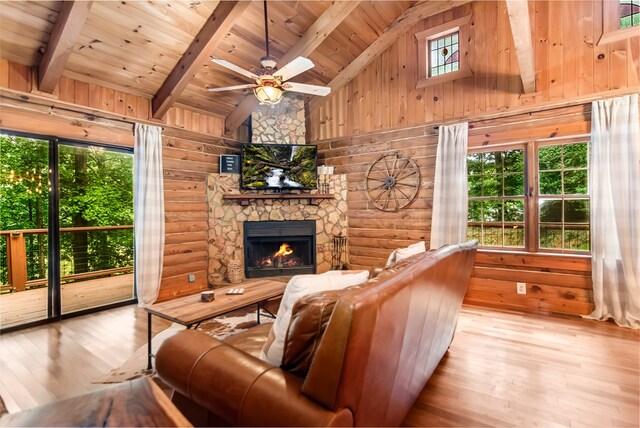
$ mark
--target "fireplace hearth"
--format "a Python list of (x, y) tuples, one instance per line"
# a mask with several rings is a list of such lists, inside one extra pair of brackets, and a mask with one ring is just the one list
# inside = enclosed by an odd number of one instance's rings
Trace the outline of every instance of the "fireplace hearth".
[(253, 278), (284, 275), (311, 274), (316, 273), (316, 256), (315, 252), (316, 246), (315, 240), (316, 226), (314, 220), (297, 220), (293, 221), (245, 221), (244, 226), (245, 278)]

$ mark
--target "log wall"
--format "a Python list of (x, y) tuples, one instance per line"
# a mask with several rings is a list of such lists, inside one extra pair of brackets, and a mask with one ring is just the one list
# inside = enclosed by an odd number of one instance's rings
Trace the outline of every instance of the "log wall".
[[(159, 298), (163, 300), (179, 295), (194, 293), (207, 287), (207, 211), (205, 185), (207, 173), (218, 172), (219, 153), (237, 153), (237, 142), (222, 137), (224, 120), (220, 117), (199, 112), (173, 107), (159, 125), (163, 126), (163, 156), (165, 203), (165, 225), (166, 229), (163, 278)], [(0, 59), (0, 129), (128, 147), (133, 147), (132, 121), (149, 122), (150, 99), (63, 77), (53, 96), (39, 93), (35, 87), (32, 70), (28, 67)], [(190, 284), (187, 280), (187, 273), (195, 273), (196, 281)]]
[[(311, 141), (315, 141), (453, 120), (495, 113), (529, 110), (543, 105), (574, 100), (625, 88), (639, 91), (640, 57), (640, 37), (603, 45), (595, 46), (602, 31), (602, 1), (568, 0), (564, 1), (528, 1), (534, 48), (536, 74), (536, 92), (523, 96), (518, 66), (505, 1), (476, 1), (421, 21), (369, 65), (349, 84), (330, 95), (324, 104), (310, 113), (307, 132)], [(418, 89), (417, 43), (414, 34), (423, 30), (469, 14), (473, 15), (470, 24), (469, 64), (474, 73), (471, 77)]]

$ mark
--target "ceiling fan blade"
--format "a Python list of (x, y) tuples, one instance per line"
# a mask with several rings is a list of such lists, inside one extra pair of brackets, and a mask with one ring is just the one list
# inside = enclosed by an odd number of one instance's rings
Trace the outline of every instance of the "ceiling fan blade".
[(282, 86), (285, 90), (302, 93), (321, 96), (326, 96), (331, 92), (331, 88), (329, 87), (315, 85), (305, 84), (293, 82), (285, 82)]
[(246, 77), (252, 80), (255, 80), (259, 77), (253, 73), (227, 61), (222, 59), (215, 58), (211, 58), (211, 62), (215, 63), (226, 68)]
[(239, 85), (223, 87), (213, 88), (208, 88), (209, 93), (210, 92), (218, 92), (234, 90), (245, 89), (250, 89), (254, 88), (258, 86), (257, 84), (245, 84), (243, 85)]
[(300, 56), (284, 66), (273, 74), (280, 77), (283, 82), (314, 67), (314, 63), (307, 58)]

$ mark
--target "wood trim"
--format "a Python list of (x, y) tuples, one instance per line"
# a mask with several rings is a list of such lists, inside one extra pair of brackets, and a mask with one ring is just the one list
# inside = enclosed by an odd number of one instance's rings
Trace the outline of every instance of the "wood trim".
[(619, 1), (603, 0), (600, 3), (602, 10), (602, 33), (601, 33), (596, 46), (599, 46), (625, 40), (636, 37), (640, 37), (640, 27), (636, 26), (623, 29), (619, 28), (619, 21), (620, 17), (619, 12)]
[[(307, 30), (294, 46), (290, 48), (284, 56), (277, 62), (277, 67), (280, 68), (299, 56), (307, 56), (313, 52), (360, 4), (359, 0), (343, 2), (335, 2), (328, 7), (323, 13)], [(240, 126), (257, 106), (259, 101), (253, 96), (248, 94), (242, 101), (227, 117), (225, 123), (225, 128), (227, 133), (232, 133)]]
[(506, 2), (511, 30), (516, 52), (524, 93), (530, 93), (535, 92), (535, 65), (533, 43), (531, 33), (531, 26), (527, 1), (519, 0), (506, 0)]
[(39, 65), (39, 90), (48, 93), (53, 93), (64, 71), (66, 64), (88, 16), (92, 5), (94, 1), (64, 1), (62, 5), (47, 45), (46, 50)]
[[(456, 71), (447, 73), (440, 75), (423, 79), (418, 81), (416, 88), (422, 88), (446, 82), (464, 78), (472, 76), (473, 72), (467, 67), (463, 68)], [(426, 63), (421, 61), (420, 68), (425, 68), (425, 74), (426, 72)]]
[[(346, 85), (352, 80), (368, 65), (376, 58), (386, 50), (397, 40), (407, 32), (410, 28), (421, 20), (433, 15), (446, 11), (469, 2), (468, 0), (449, 0), (445, 1), (431, 1), (418, 4), (406, 10), (389, 25), (380, 37), (379, 37), (353, 61), (338, 74), (328, 85), (334, 93)], [(316, 109), (326, 101), (327, 97), (315, 97), (308, 104), (310, 112)]]
[(164, 82), (153, 98), (152, 103), (152, 118), (161, 119), (189, 84), (197, 72), (203, 65), (242, 14), (250, 5), (250, 1), (225, 1), (220, 2)]
[(428, 29), (422, 31), (415, 34), (416, 39), (419, 41), (423, 39), (431, 39), (438, 38), (446, 34), (457, 30), (464, 25), (467, 25), (471, 19), (471, 15), (467, 15), (462, 17)]

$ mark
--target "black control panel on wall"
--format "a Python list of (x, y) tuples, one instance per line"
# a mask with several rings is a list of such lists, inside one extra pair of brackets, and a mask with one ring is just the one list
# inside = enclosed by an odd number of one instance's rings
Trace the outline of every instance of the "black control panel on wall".
[(219, 164), (220, 168), (220, 173), (236, 173), (236, 174), (240, 173), (240, 164), (238, 155), (220, 155), (220, 160)]

